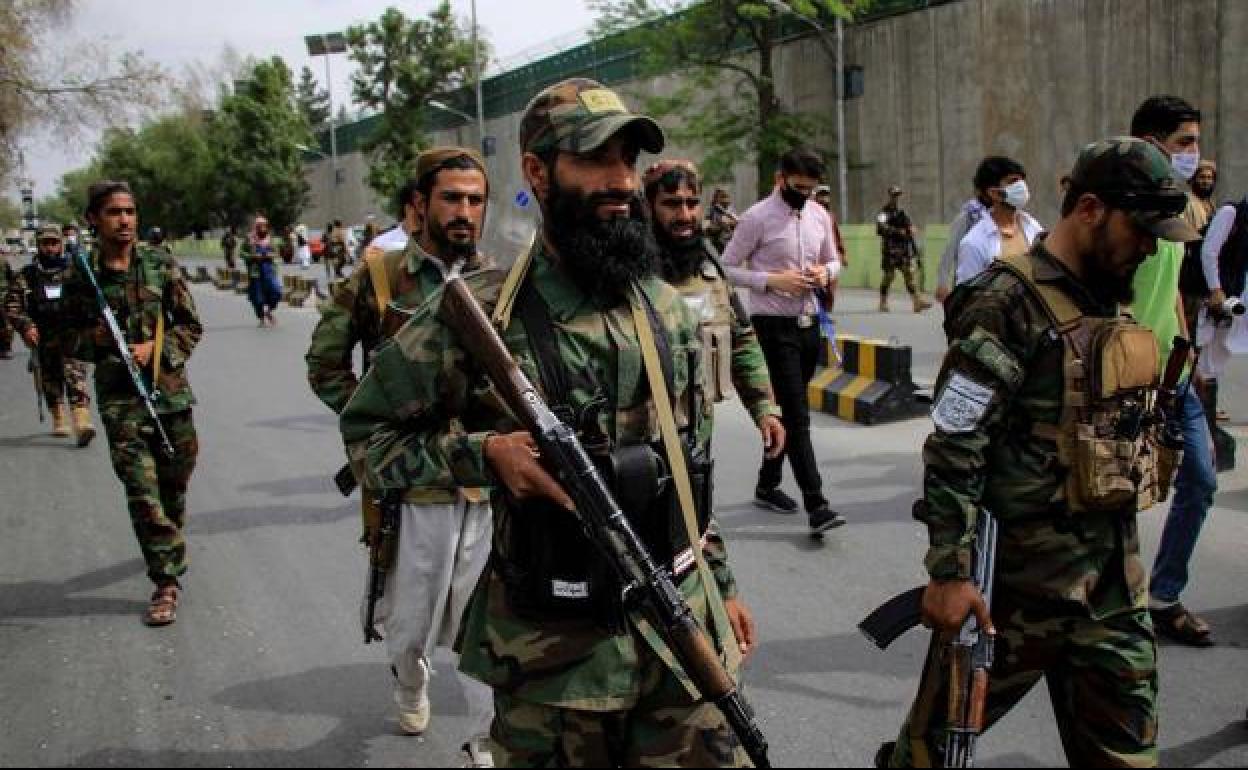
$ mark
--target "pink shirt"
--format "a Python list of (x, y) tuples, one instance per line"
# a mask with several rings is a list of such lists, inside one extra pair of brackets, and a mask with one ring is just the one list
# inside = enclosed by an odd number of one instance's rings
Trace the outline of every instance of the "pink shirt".
[(839, 267), (840, 258), (836, 245), (833, 223), (827, 212), (812, 200), (798, 213), (783, 200), (778, 190), (770, 196), (758, 202), (741, 217), (733, 236), (721, 258), (731, 283), (749, 289), (749, 307), (752, 315), (795, 317), (802, 314), (814, 314), (817, 310), (814, 292), (808, 291), (801, 296), (787, 296), (766, 290), (767, 274), (791, 269), (802, 270), (814, 265), (824, 266), (832, 278)]

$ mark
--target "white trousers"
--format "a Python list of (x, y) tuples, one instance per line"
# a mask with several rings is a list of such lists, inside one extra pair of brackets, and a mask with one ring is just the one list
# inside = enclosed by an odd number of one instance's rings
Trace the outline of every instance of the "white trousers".
[(462, 497), (454, 504), (402, 505), (396, 563), (387, 576), (384, 598), (378, 602), (375, 618), (381, 629), (400, 687), (422, 698), (427, 687), (429, 671), (427, 659), (437, 646), (450, 646), (457, 635), (463, 613), (485, 566), (491, 549), (492, 517), (489, 502), (471, 503)]

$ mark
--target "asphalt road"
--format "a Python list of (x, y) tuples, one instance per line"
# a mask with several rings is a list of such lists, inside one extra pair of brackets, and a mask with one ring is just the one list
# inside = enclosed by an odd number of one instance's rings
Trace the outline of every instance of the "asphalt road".
[[(24, 356), (0, 364), (0, 742), (0, 764), (48, 766), (440, 766), (459, 763), (458, 745), (488, 721), (489, 699), (461, 679), (444, 653), (435, 660), (434, 725), (422, 740), (397, 735), (383, 650), (361, 644), (357, 612), (365, 575), (354, 502), (341, 499), (329, 479), (343, 458), (333, 419), (304, 384), (302, 357), (315, 316), (311, 310), (282, 311), (276, 330), (258, 330), (243, 298), (198, 286), (195, 293), (208, 330), (191, 367), (203, 451), (190, 496), (192, 569), (178, 624), (165, 630), (146, 629), (139, 620), (149, 589), (103, 439), (85, 451), (73, 449), (38, 423)], [(916, 632), (888, 654), (878, 653), (854, 630), (858, 620), (883, 599), (920, 582), (924, 535), (908, 514), (920, 480), (918, 449), (931, 423), (921, 419), (871, 429), (816, 417), (817, 448), (830, 496), (851, 522), (819, 543), (806, 536), (804, 519), (756, 511), (750, 502), (758, 454), (752, 428), (739, 406), (720, 410), (718, 502), (739, 582), (757, 615), (762, 643), (749, 664), (747, 683), (779, 766), (863, 765), (895, 733), (913, 694), (926, 639)], [(1166, 765), (1248, 765), (1248, 668), (1248, 566), (1248, 471), (1221, 476), (1222, 491), (1197, 555), (1188, 603), (1211, 620), (1221, 645), (1209, 651), (1162, 647), (1162, 747)], [(1039, 689), (981, 742), (984, 765), (1058, 765), (1064, 762), (1046, 695)], [(903, 339), (914, 346), (916, 375), (932, 378), (943, 346), (938, 315), (875, 314), (870, 293), (847, 293), (837, 310), (842, 330)], [(1224, 406), (1248, 421), (1245, 366), (1237, 365), (1225, 388)], [(1143, 516), (1145, 540), (1152, 553), (1163, 511)]]

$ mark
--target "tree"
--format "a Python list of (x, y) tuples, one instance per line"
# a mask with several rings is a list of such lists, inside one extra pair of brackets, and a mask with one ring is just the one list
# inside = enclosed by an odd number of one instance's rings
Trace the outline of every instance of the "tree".
[(164, 77), (160, 70), (132, 52), (116, 55), (102, 42), (76, 42), (72, 45), (55, 44), (47, 38), (72, 17), (75, 0), (6, 0), (0, 3), (0, 182), (12, 174), (20, 161), (20, 143), (35, 131), (71, 140), (96, 125), (122, 125), (156, 103)]
[[(21, 208), (16, 202), (8, 198), (0, 198), (0, 231), (3, 231), (18, 228), (21, 223)], [(5, 234), (0, 232), (1, 235)]]
[(304, 177), (301, 146), (312, 141), (311, 129), (298, 105), (292, 73), (281, 57), (274, 57), (254, 64), (236, 91), (225, 96), (209, 124), (215, 173), (214, 207), (222, 224), (243, 225), (258, 211), (264, 211), (277, 230), (295, 223), (307, 200), (308, 186)]
[(774, 59), (783, 23), (807, 19), (823, 25), (869, 7), (871, 0), (706, 0), (683, 7), (663, 0), (589, 0), (598, 17), (594, 33), (607, 44), (640, 52), (641, 76), (656, 76), (682, 72), (674, 94), (646, 99), (646, 109), (658, 118), (675, 118), (674, 139), (703, 148), (702, 170), (708, 179), (723, 179), (740, 158), (753, 158), (757, 169), (759, 195), (770, 193), (772, 176), (782, 153), (796, 144), (808, 144), (820, 125), (820, 117), (788, 108), (778, 99)]
[(300, 78), (296, 88), (296, 98), (300, 109), (311, 128), (317, 130), (327, 125), (330, 115), (330, 98), (328, 90), (318, 88), (318, 83), (315, 76), (310, 67), (304, 66), (301, 71)]
[(447, 0), (443, 0), (425, 19), (409, 19), (395, 7), (388, 8), (379, 20), (347, 29), (349, 57), (358, 67), (351, 80), (355, 103), (381, 113), (380, 125), (364, 146), (370, 157), (368, 184), (385, 200), (390, 200), (411, 172), (416, 157), (427, 145), (422, 114), (429, 99), (469, 84), (472, 75), (473, 53), (470, 32), (455, 20)]

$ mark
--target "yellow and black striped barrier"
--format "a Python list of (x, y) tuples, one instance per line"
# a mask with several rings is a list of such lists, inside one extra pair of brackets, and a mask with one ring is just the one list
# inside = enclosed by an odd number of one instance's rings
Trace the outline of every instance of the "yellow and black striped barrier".
[(853, 422), (866, 425), (915, 417), (924, 414), (928, 409), (916, 399), (918, 389), (912, 379), (912, 348), (884, 341), (867, 339), (851, 335), (838, 335), (835, 341), (825, 340), (820, 362), (822, 367), (808, 386), (808, 397), (811, 408)]

